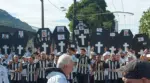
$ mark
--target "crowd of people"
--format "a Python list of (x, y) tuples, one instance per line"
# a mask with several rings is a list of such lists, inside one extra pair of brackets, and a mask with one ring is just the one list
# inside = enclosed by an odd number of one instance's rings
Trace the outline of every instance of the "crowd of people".
[[(97, 54), (91, 50), (90, 55), (87, 55), (87, 50), (83, 48), (82, 50), (81, 48), (79, 53), (75, 48), (68, 48), (68, 52), (64, 54), (60, 52), (54, 53), (48, 55), (44, 52), (36, 52), (31, 55), (32, 56), (27, 56), (25, 55), (21, 57), (14, 54), (14, 53), (2, 55), (0, 51), (0, 83), (125, 83), (150, 83), (148, 80), (143, 80), (146, 82), (140, 82), (136, 81), (132, 82), (127, 82), (127, 78), (125, 78), (125, 76), (131, 79), (137, 79), (145, 77), (146, 79), (150, 79), (149, 71), (146, 70), (150, 68), (150, 67), (146, 65), (145, 64), (150, 60), (149, 57), (149, 51), (145, 50), (143, 54), (138, 57), (137, 58), (137, 54), (134, 51), (130, 50), (127, 52), (123, 51), (119, 51), (115, 53), (110, 53), (110, 52), (106, 50), (103, 54)], [(135, 64), (137, 65), (137, 61), (140, 67), (136, 67)], [(144, 74), (145, 76), (144, 76), (140, 78), (140, 75), (142, 75)], [(146, 72), (142, 74), (144, 69)], [(144, 65), (145, 66), (140, 65), (143, 63)], [(149, 74), (149, 75), (146, 75), (146, 73)], [(136, 70), (136, 72), (132, 71)], [(144, 68), (142, 69), (139, 68)], [(124, 72), (126, 71), (127, 73)]]

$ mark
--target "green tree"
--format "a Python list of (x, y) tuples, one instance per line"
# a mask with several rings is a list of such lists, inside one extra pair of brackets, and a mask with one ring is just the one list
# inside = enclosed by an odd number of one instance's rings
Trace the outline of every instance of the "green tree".
[[(106, 0), (83, 0), (79, 2), (77, 2), (77, 15), (76, 20), (82, 20), (86, 23), (87, 23), (89, 28), (92, 30), (93, 30), (98, 27), (103, 27), (113, 31), (114, 29), (115, 23), (114, 19), (116, 17), (108, 10), (106, 10), (107, 5), (105, 1)], [(69, 8), (68, 13), (67, 11), (66, 16), (70, 22), (69, 24), (70, 30), (71, 31), (72, 31), (73, 25), (73, 8), (74, 4), (72, 4)], [(104, 13), (106, 14), (101, 14)]]
[(150, 8), (145, 12), (143, 12), (143, 16), (141, 17), (140, 22), (139, 32), (142, 33), (149, 35), (150, 38)]

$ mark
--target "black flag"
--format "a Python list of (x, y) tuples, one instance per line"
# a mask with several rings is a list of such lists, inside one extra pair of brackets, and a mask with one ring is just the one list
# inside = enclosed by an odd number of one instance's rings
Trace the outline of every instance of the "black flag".
[(41, 53), (43, 51), (48, 54), (50, 54), (50, 48), (52, 41), (52, 34), (50, 30), (48, 29), (50, 28), (40, 28), (36, 34), (36, 37), (34, 39), (34, 44), (36, 48), (36, 49), (40, 49)]
[(110, 32), (109, 37), (109, 38), (108, 42), (109, 40), (108, 45), (108, 49), (109, 49), (111, 53), (115, 53), (118, 49), (119, 45), (118, 47), (118, 41), (119, 43), (118, 38), (118, 33), (116, 32)]
[(119, 46), (120, 44), (119, 48), (122, 48), (122, 50), (126, 51), (132, 47), (132, 43), (133, 35), (130, 29), (124, 29), (120, 32), (118, 42)]
[(149, 39), (147, 35), (145, 34), (136, 34), (134, 38), (133, 37), (133, 41), (132, 46), (133, 44), (132, 49), (135, 50), (136, 52), (140, 52), (138, 54), (142, 55), (142, 52), (143, 50), (148, 48), (149, 46)]
[(0, 46), (2, 54), (10, 54), (12, 45), (12, 39), (10, 38), (12, 38), (11, 34), (7, 32), (2, 32), (4, 33), (0, 33)]
[(78, 43), (78, 46), (81, 47), (88, 47), (89, 37), (89, 29), (87, 25), (82, 21), (79, 21), (77, 26), (76, 27), (74, 31), (76, 39)]
[(56, 46), (57, 52), (59, 52), (66, 53), (67, 51), (67, 50), (69, 43), (69, 38), (70, 34), (68, 30), (65, 26), (56, 26), (56, 28), (54, 30), (53, 35)]
[(104, 53), (104, 48), (108, 46), (109, 32), (109, 31), (103, 28), (96, 28), (96, 30), (92, 32), (91, 40), (91, 44), (93, 48), (94, 46), (94, 52), (98, 53), (96, 54), (100, 54)]
[(23, 55), (25, 52), (25, 48), (27, 45), (28, 40), (28, 36), (26, 32), (22, 30), (18, 30), (20, 31), (15, 32), (12, 39), (13, 39), (13, 47), (15, 47), (15, 53), (20, 56), (24, 56)]

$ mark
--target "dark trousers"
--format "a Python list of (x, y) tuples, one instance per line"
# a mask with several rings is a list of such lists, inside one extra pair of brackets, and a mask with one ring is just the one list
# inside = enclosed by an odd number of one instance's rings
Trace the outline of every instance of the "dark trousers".
[(124, 83), (121, 77), (120, 79), (119, 77), (118, 82), (119, 83)]
[(76, 79), (77, 81), (77, 75), (74, 71), (73, 76), (73, 78), (67, 80), (71, 83), (77, 83)]
[(47, 83), (47, 79), (45, 78), (38, 78), (37, 83)]
[(26, 76), (22, 76), (22, 78), (21, 83), (27, 83)]
[(77, 74), (77, 80), (78, 82), (76, 83), (88, 83), (89, 79), (88, 74)]
[(95, 80), (94, 83), (105, 83), (105, 80), (101, 81), (99, 81)]
[(118, 80), (109, 80), (109, 83), (118, 83)]
[(13, 80), (10, 82), (15, 83), (21, 83), (21, 81), (17, 81)]
[(90, 77), (90, 83), (94, 83), (94, 75), (93, 75), (91, 76)]
[(73, 83), (73, 80), (70, 79), (69, 81), (68, 79), (69, 83)]
[(8, 75), (9, 82), (12, 83), (11, 80), (11, 75)]
[(35, 82), (26, 82), (29, 83), (37, 83)]
[(105, 76), (105, 83), (109, 83), (108, 76)]

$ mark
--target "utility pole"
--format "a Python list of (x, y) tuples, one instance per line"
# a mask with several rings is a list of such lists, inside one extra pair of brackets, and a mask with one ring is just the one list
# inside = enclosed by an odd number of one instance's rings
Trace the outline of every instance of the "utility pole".
[(74, 0), (74, 6), (73, 19), (73, 30), (72, 37), (72, 41), (75, 42), (75, 35), (74, 31), (76, 26), (76, 9), (77, 11), (76, 6), (76, 0)]
[(41, 0), (41, 20), (42, 26), (40, 27), (44, 28), (44, 0)]

